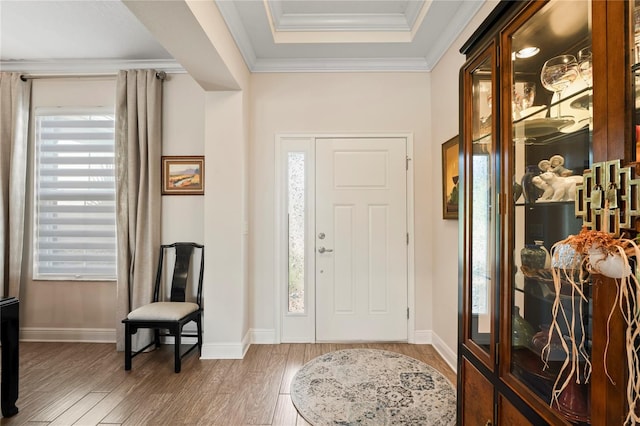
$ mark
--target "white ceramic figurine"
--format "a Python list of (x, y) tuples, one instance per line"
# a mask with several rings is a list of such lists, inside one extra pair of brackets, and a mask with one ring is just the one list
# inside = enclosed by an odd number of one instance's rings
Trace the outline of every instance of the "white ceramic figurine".
[(573, 176), (559, 176), (555, 173), (551, 171), (547, 171), (538, 176), (539, 180), (534, 178), (534, 184), (544, 190), (544, 194), (537, 200), (538, 202), (547, 201), (573, 201), (575, 198), (576, 185), (583, 182), (583, 177), (579, 175)]

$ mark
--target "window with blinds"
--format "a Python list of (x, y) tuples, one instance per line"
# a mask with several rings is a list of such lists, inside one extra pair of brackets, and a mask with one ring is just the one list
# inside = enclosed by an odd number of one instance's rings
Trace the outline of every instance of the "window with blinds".
[(84, 111), (77, 113), (53, 113), (36, 110), (36, 157), (35, 178), (34, 279), (93, 280), (111, 280), (116, 278), (115, 174), (114, 157), (114, 112)]

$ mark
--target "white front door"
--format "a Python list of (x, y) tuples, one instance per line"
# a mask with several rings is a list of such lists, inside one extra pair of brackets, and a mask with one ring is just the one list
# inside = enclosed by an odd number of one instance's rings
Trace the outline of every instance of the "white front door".
[(321, 341), (394, 341), (407, 340), (407, 211), (406, 194), (406, 138), (317, 138), (316, 144), (316, 340)]

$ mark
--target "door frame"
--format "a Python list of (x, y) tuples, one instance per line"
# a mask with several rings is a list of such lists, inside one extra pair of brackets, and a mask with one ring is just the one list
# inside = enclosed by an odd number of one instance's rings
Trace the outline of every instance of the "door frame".
[[(348, 138), (359, 139), (384, 138), (405, 139), (407, 160), (406, 187), (406, 221), (408, 237), (407, 252), (407, 305), (409, 309), (409, 317), (407, 321), (407, 343), (415, 343), (415, 297), (414, 212), (414, 180), (413, 133), (277, 133), (275, 137), (275, 175), (274, 256), (274, 311), (275, 339), (276, 343), (315, 343), (315, 236), (315, 148), (317, 139), (336, 138)], [(288, 296), (285, 285), (287, 274), (286, 264), (288, 243), (287, 234), (285, 186), (287, 181), (286, 156), (289, 152), (305, 152), (306, 156), (305, 168), (306, 184), (305, 196), (307, 213), (306, 217), (305, 254), (309, 260), (305, 264), (306, 277), (305, 300), (307, 308), (304, 314), (287, 314), (285, 310)]]

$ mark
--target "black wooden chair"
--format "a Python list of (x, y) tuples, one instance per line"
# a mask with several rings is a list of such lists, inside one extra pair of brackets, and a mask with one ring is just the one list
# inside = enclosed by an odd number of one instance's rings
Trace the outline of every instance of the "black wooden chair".
[[(131, 370), (132, 358), (155, 344), (156, 348), (160, 346), (160, 337), (173, 336), (174, 340), (174, 369), (177, 374), (181, 371), (181, 359), (197, 347), (200, 354), (202, 347), (202, 290), (204, 266), (204, 246), (196, 243), (188, 242), (180, 242), (167, 245), (161, 245), (156, 278), (152, 303), (139, 307), (128, 314), (127, 318), (122, 321), (125, 327), (125, 370)], [(196, 303), (187, 301), (187, 286), (190, 281), (191, 260), (196, 249), (200, 251), (200, 262), (197, 283)], [(154, 340), (138, 351), (132, 352), (132, 335), (136, 333), (140, 329), (154, 329)], [(170, 267), (165, 268), (165, 259), (170, 251), (175, 251), (175, 260), (173, 267), (170, 295), (164, 296), (163, 285), (163, 270)], [(197, 341), (181, 355), (181, 337), (197, 337)], [(186, 334), (182, 331), (184, 326), (191, 321), (195, 322), (197, 329), (197, 334)], [(163, 334), (160, 330), (167, 330)]]

